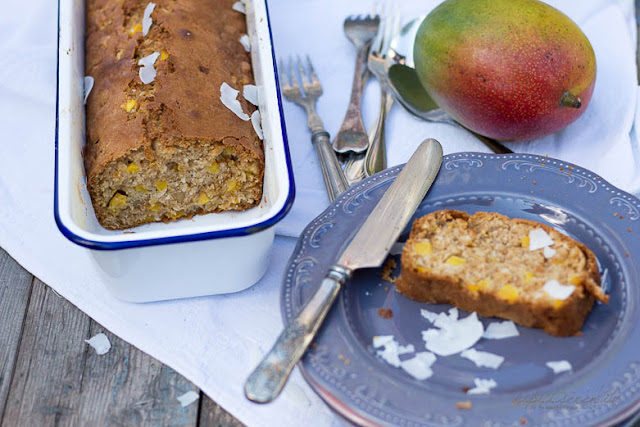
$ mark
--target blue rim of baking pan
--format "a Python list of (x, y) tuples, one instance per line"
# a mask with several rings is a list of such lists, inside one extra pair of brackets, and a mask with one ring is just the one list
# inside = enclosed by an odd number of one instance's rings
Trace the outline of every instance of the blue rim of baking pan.
[(60, 0), (57, 0), (58, 8), (57, 25), (58, 29), (57, 40), (56, 90), (55, 151), (54, 184), (54, 215), (56, 224), (63, 235), (73, 242), (81, 246), (96, 250), (117, 250), (176, 243), (194, 242), (205, 240), (251, 235), (274, 225), (282, 219), (291, 208), (295, 195), (295, 185), (285, 121), (276, 60), (268, 5), (269, 1), (265, 0), (265, 6), (271, 46), (271, 54), (274, 66), (275, 78), (278, 106), (282, 131), (285, 158), (290, 186), (284, 205), (276, 214), (261, 222), (250, 226), (216, 231), (143, 240), (116, 242), (106, 242), (87, 239), (74, 233), (62, 222), (59, 212), (58, 185), (58, 151), (59, 117), (60, 37)]

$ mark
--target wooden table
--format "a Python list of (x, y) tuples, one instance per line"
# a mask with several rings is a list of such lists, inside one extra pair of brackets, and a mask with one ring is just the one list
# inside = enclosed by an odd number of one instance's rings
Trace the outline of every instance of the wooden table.
[[(149, 425), (237, 427), (243, 425), (200, 391), (197, 387), (173, 370), (110, 333), (15, 262), (4, 250), (0, 249), (0, 425), (9, 427), (18, 426), (98, 426)], [(113, 348), (106, 354), (99, 356), (83, 341), (102, 331), (109, 337)], [(201, 399), (183, 409), (176, 397), (190, 390), (198, 391)]]

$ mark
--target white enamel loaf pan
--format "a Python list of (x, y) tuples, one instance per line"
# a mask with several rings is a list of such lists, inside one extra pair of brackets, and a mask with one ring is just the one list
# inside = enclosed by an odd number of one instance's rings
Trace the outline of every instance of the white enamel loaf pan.
[(59, 0), (59, 20), (56, 148), (55, 157), (54, 214), (59, 230), (70, 240), (89, 249), (109, 289), (118, 297), (127, 301), (144, 302), (234, 292), (247, 288), (259, 280), (265, 272), (274, 238), (274, 224), (284, 217), (293, 202), (294, 185), (280, 98), (266, 0), (246, 0), (247, 19), (255, 78), (259, 93), (264, 138), (265, 162), (264, 194), (260, 205), (247, 211), (210, 214), (168, 224), (160, 223), (150, 224), (124, 231), (110, 231), (99, 226), (87, 191), (81, 150), (85, 142), (85, 114), (83, 102), (85, 13), (85, 0)]

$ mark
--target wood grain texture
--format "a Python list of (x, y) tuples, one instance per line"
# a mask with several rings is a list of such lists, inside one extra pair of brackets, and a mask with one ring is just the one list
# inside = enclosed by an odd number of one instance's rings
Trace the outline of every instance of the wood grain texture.
[[(2, 425), (61, 425), (153, 425), (196, 426), (198, 417), (198, 402), (183, 409), (175, 397), (189, 390), (199, 391), (196, 387), (174, 371), (104, 330), (87, 316), (68, 302), (58, 296), (41, 282), (35, 279), (25, 320), (14, 372), (2, 421)], [(110, 339), (113, 348), (106, 354), (99, 357), (84, 341), (99, 332), (105, 332)]]
[(2, 419), (17, 356), (23, 324), (31, 290), (32, 276), (12, 259), (4, 250), (0, 249), (0, 420)]
[(199, 427), (242, 427), (245, 425), (228, 413), (213, 401), (205, 395), (201, 394), (201, 399), (199, 419)]

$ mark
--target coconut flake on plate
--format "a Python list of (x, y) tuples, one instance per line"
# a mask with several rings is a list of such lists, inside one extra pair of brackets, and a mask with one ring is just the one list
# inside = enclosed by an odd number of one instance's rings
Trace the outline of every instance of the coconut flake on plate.
[(246, 10), (244, 5), (241, 1), (237, 1), (232, 5), (232, 9), (241, 13), (246, 14)]
[(432, 323), (434, 323), (438, 316), (438, 314), (425, 309), (421, 309), (420, 312), (421, 316), (426, 319)]
[(529, 231), (529, 250), (534, 251), (554, 244), (553, 240), (545, 230), (541, 228), (537, 228)]
[(240, 103), (237, 99), (237, 95), (239, 94), (239, 91), (234, 89), (225, 82), (223, 82), (220, 88), (221, 95), (220, 99), (223, 104), (224, 105), (241, 119), (247, 122), (250, 118), (249, 115), (243, 112), (242, 107)]
[(398, 355), (413, 353), (415, 352), (415, 348), (414, 348), (413, 344), (409, 344), (405, 346), (401, 346), (401, 344), (398, 348)]
[(261, 125), (261, 116), (259, 110), (256, 110), (252, 113), (251, 118), (251, 122), (256, 133), (260, 140), (263, 140), (263, 133)]
[(491, 322), (487, 327), (482, 337), (486, 339), (501, 339), (519, 336), (519, 332), (514, 322), (510, 321), (504, 321), (500, 322)]
[(475, 311), (465, 318), (458, 320), (458, 313), (457, 309), (451, 309), (448, 316), (440, 313), (433, 324), (440, 329), (430, 329), (422, 332), (422, 337), (425, 342), (425, 348), (439, 356), (447, 356), (458, 353), (471, 347), (482, 337), (484, 330), (482, 323), (478, 319)]
[(489, 394), (490, 390), (496, 387), (497, 385), (496, 381), (492, 379), (487, 379), (475, 378), (474, 383), (475, 387), (467, 391), (467, 394)]
[(400, 362), (400, 368), (416, 379), (421, 380), (427, 379), (433, 375), (431, 367), (436, 360), (436, 356), (430, 352), (426, 351), (422, 352), (416, 353), (414, 357)]
[(84, 104), (86, 104), (88, 97), (92, 90), (94, 85), (95, 79), (91, 76), (85, 76), (83, 81), (84, 99)]
[(250, 41), (248, 35), (245, 34), (240, 37), (239, 41), (242, 45), (244, 48), (246, 52), (250, 52)]
[(139, 76), (142, 83), (147, 84), (153, 82), (156, 76), (156, 71), (154, 65), (157, 59), (160, 55), (159, 51), (153, 53), (140, 59), (137, 64), (141, 66), (139, 70)]
[(84, 341), (95, 349), (96, 354), (103, 355), (107, 353), (111, 349), (111, 344), (107, 336), (103, 333), (99, 333), (87, 340)]
[(179, 396), (177, 396), (177, 399), (180, 403), (182, 407), (186, 407), (194, 402), (199, 399), (199, 395), (197, 392), (193, 391), (189, 391)]
[(475, 363), (479, 367), (486, 367), (496, 369), (503, 363), (504, 357), (489, 352), (479, 351), (472, 348), (462, 351), (460, 354), (460, 356), (469, 360)]
[(561, 361), (555, 361), (545, 362), (546, 366), (553, 370), (554, 374), (562, 373), (563, 372), (572, 370), (572, 366), (571, 365), (568, 361), (564, 360), (559, 360)]
[(551, 297), (555, 299), (561, 300), (565, 300), (572, 294), (576, 287), (572, 285), (561, 285), (558, 281), (554, 280), (550, 280), (545, 283), (542, 290), (546, 293)]
[(259, 101), (259, 97), (257, 87), (258, 86), (249, 84), (250, 85), (244, 85), (243, 88), (243, 96), (247, 101), (256, 106), (258, 106)]
[(153, 22), (153, 21), (151, 17), (151, 13), (153, 12), (156, 5), (152, 2), (151, 2), (146, 5), (143, 15), (142, 22), (142, 32), (143, 36), (146, 36)]

